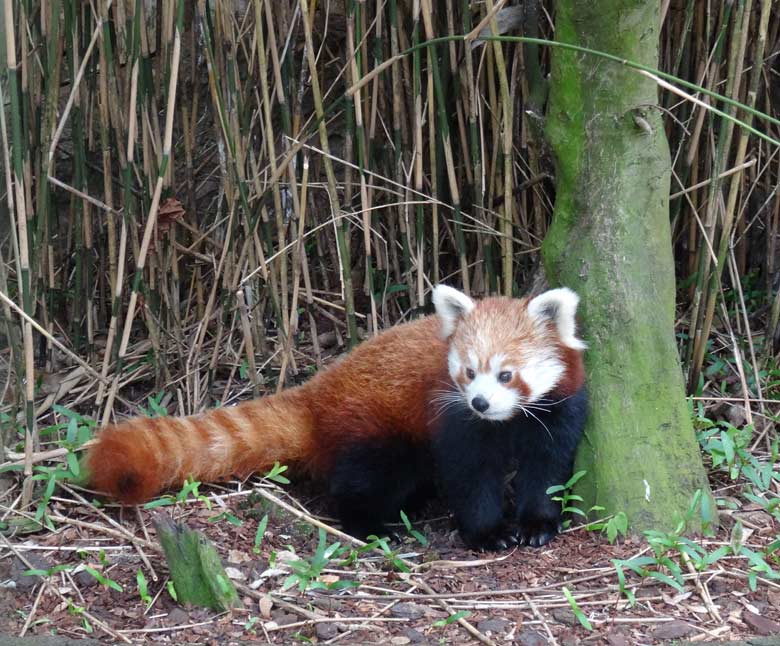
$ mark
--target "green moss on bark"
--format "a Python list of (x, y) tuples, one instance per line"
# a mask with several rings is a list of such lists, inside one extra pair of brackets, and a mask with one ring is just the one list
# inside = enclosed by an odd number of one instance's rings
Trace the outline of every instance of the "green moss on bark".
[[(576, 466), (589, 472), (579, 488), (587, 503), (603, 505), (610, 512), (626, 511), (634, 530), (667, 528), (685, 512), (696, 489), (704, 490), (709, 507), (714, 509), (688, 411), (674, 335), (675, 282), (668, 213), (670, 155), (657, 104), (657, 86), (650, 80), (620, 65), (583, 54), (553, 49), (547, 135), (557, 161), (557, 192), (554, 218), (542, 249), (549, 280), (574, 288), (582, 296), (581, 317), (589, 347), (586, 356), (592, 410)], [(659, 3), (634, 0), (558, 0), (556, 7), (556, 38), (655, 66), (658, 56)]]
[(166, 556), (177, 597), (178, 602), (183, 605), (191, 604), (196, 606), (210, 608), (217, 611), (224, 611), (243, 606), (233, 583), (226, 574), (215, 548), (202, 533), (175, 522), (167, 514), (159, 513), (152, 520)]

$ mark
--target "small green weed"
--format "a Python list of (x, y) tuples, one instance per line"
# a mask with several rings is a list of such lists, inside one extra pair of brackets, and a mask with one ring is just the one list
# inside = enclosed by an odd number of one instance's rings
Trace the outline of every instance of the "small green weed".
[(583, 627), (590, 631), (594, 630), (590, 622), (582, 611), (571, 593), (565, 585), (562, 590), (562, 591), (568, 602), (575, 616)]
[(628, 527), (628, 518), (625, 512), (621, 511), (607, 518), (589, 523), (584, 527), (588, 531), (600, 531), (606, 534), (609, 543), (613, 544), (619, 535), (625, 538)]
[(199, 493), (200, 482), (187, 478), (178, 493), (174, 495), (170, 494), (166, 494), (145, 504), (143, 509), (152, 509), (163, 506), (167, 506), (185, 502), (192, 498), (203, 502), (207, 509), (211, 509), (211, 502), (208, 497)]
[(168, 411), (161, 403), (166, 394), (164, 391), (160, 391), (157, 395), (149, 395), (147, 398), (147, 405), (146, 407), (138, 405), (139, 410), (147, 417), (153, 418), (156, 417), (164, 417), (168, 416)]
[(285, 485), (290, 484), (290, 480), (281, 474), (288, 470), (288, 466), (282, 465), (277, 461), (271, 469), (271, 470), (264, 475), (264, 478), (268, 479), (279, 484)]
[[(576, 494), (571, 493), (571, 490), (577, 482), (585, 476), (587, 472), (584, 470), (580, 470), (572, 475), (566, 483), (551, 486), (546, 489), (546, 493), (551, 496), (551, 500), (555, 501), (560, 503), (562, 514), (573, 514), (586, 518), (591, 514), (604, 511), (604, 507), (596, 505), (592, 506), (586, 512), (575, 503), (580, 503), (584, 502), (583, 498)], [(571, 526), (571, 519), (567, 518), (562, 523), (563, 527), (567, 528)]]
[(216, 523), (224, 520), (236, 527), (240, 527), (243, 525), (243, 521), (229, 511), (225, 510), (217, 514), (208, 518), (206, 521)]
[(712, 520), (712, 512), (709, 508), (708, 498), (702, 494), (702, 490), (697, 490), (692, 498), (691, 502), (682, 519), (678, 521), (673, 531), (665, 532), (650, 530), (643, 532), (654, 554), (622, 560), (613, 558), (613, 564), (616, 569), (620, 592), (626, 596), (632, 606), (636, 601), (634, 594), (626, 585), (625, 569), (631, 570), (642, 578), (651, 578), (671, 587), (681, 593), (684, 589), (684, 579), (679, 561), (688, 560), (698, 572), (705, 570), (721, 559), (735, 552), (731, 546), (722, 546), (711, 552), (683, 535), (688, 527), (697, 517), (701, 519), (705, 531)]
[(471, 615), (469, 611), (465, 610), (461, 610), (445, 618), (436, 621), (431, 624), (433, 628), (443, 628)]
[(136, 574), (136, 579), (139, 596), (143, 603), (147, 606), (151, 605), (152, 601), (152, 598), (148, 590), (148, 584), (143, 572), (139, 569)]
[(319, 580), (323, 569), (329, 565), (333, 560), (337, 559), (349, 551), (338, 542), (328, 545), (326, 531), (319, 527), (319, 541), (315, 553), (310, 560), (302, 559), (289, 562), (288, 566), (294, 571), (287, 578), (283, 584), (281, 589), (286, 590), (297, 584), (301, 592), (314, 589), (321, 589), (336, 590), (348, 587), (355, 587), (359, 583), (352, 581), (337, 581), (330, 583), (325, 583)]
[(258, 524), (254, 539), (253, 552), (258, 555), (260, 551), (260, 545), (263, 539), (265, 531), (267, 527), (268, 521), (268, 514), (265, 514)]
[(422, 546), (427, 546), (428, 542), (424, 535), (419, 532), (413, 528), (409, 519), (405, 512), (401, 509), (400, 516), (402, 521), (408, 533), (418, 541)]

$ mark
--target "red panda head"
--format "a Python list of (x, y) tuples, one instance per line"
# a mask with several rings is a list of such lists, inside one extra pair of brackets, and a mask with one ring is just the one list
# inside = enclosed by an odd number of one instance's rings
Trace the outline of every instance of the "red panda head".
[(573, 394), (582, 386), (584, 379), (582, 351), (586, 346), (576, 335), (575, 315), (579, 297), (569, 288), (552, 289), (534, 298), (515, 299), (496, 297), (475, 301), (456, 289), (441, 284), (434, 289), (433, 301), (441, 323), (441, 332), (449, 345), (448, 364), (450, 376), (469, 407), (482, 418), (495, 421), (509, 420), (527, 405), (549, 405)]

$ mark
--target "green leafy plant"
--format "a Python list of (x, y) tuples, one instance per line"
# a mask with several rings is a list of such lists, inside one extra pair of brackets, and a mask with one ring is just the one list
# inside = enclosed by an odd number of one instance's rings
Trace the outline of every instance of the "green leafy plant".
[(149, 594), (147, 581), (142, 571), (138, 568), (136, 575), (136, 579), (139, 596), (144, 604), (148, 606), (152, 603), (152, 598), (150, 594)]
[(225, 510), (217, 514), (208, 518), (206, 521), (215, 523), (224, 520), (233, 525), (237, 527), (241, 527), (243, 525), (243, 521), (229, 511)]
[[(58, 482), (80, 482), (84, 477), (76, 452), (83, 444), (91, 438), (95, 422), (59, 405), (53, 405), (54, 410), (65, 417), (68, 421), (42, 429), (43, 434), (53, 434), (65, 429), (65, 436), (59, 439), (60, 446), (66, 449), (65, 462), (54, 466), (34, 465), (32, 480), (43, 485), (41, 495), (37, 503), (34, 518), (35, 522), (53, 531), (55, 527), (48, 517), (47, 511), (49, 502)], [(23, 465), (9, 465), (0, 468), (0, 472), (22, 471)]]
[(773, 488), (773, 482), (780, 481), (780, 472), (776, 469), (778, 454), (778, 442), (776, 438), (772, 441), (770, 459), (762, 461), (749, 450), (754, 432), (752, 425), (747, 425), (739, 429), (727, 421), (714, 422), (705, 417), (699, 406), (699, 412), (694, 418), (694, 423), (698, 429), (697, 433), (702, 449), (710, 458), (714, 467), (726, 471), (733, 482), (743, 477), (752, 488), (745, 495), (750, 500), (763, 507), (770, 513), (776, 512), (777, 504), (772, 502), (775, 496), (767, 497)]
[[(604, 511), (604, 507), (597, 505), (592, 506), (586, 511), (580, 508), (576, 503), (581, 503), (584, 501), (582, 497), (576, 494), (571, 493), (571, 490), (577, 482), (585, 476), (587, 472), (584, 470), (580, 470), (572, 475), (566, 483), (551, 486), (546, 489), (546, 493), (551, 496), (551, 500), (555, 501), (560, 503), (562, 514), (574, 514), (586, 519), (591, 514)], [(571, 518), (565, 518), (562, 524), (565, 529), (571, 526)]]
[(290, 483), (289, 479), (282, 475), (281, 474), (288, 470), (288, 466), (282, 465), (277, 461), (274, 464), (270, 471), (265, 474), (264, 478), (268, 479), (277, 483), (286, 485)]
[(123, 591), (122, 586), (117, 582), (107, 576), (96, 569), (88, 565), (82, 565), (83, 569), (89, 574), (101, 585), (112, 589), (119, 592)]
[(244, 630), (248, 632), (253, 635), (256, 635), (256, 631), (254, 627), (255, 625), (260, 619), (258, 616), (250, 615), (247, 620), (244, 624)]
[(186, 502), (190, 497), (203, 502), (207, 509), (211, 509), (211, 502), (208, 497), (199, 493), (200, 482), (187, 478), (178, 493), (174, 495), (166, 494), (145, 504), (143, 509), (151, 509), (163, 506), (167, 506)]
[(369, 535), (367, 538), (369, 542), (358, 550), (359, 553), (362, 553), (377, 549), (381, 550), (389, 564), (394, 568), (405, 573), (411, 572), (409, 568), (393, 549), (392, 551), (387, 537), (379, 537), (375, 535)]
[(264, 535), (268, 522), (268, 514), (265, 514), (258, 524), (254, 539), (253, 552), (257, 555), (260, 551), (260, 545), (263, 539)]
[(319, 538), (318, 545), (314, 554), (310, 560), (300, 559), (287, 563), (293, 572), (286, 578), (281, 589), (286, 590), (297, 584), (301, 592), (310, 589), (323, 589), (334, 590), (357, 586), (358, 582), (341, 580), (330, 583), (325, 583), (319, 580), (322, 570), (333, 561), (349, 551), (338, 542), (328, 545), (326, 531), (319, 527)]
[(81, 473), (81, 468), (76, 453), (76, 451), (88, 441), (92, 436), (96, 426), (96, 422), (64, 407), (54, 404), (53, 409), (68, 420), (64, 425), (66, 430), (65, 437), (60, 439), (60, 443), (61, 447), (67, 449), (66, 458), (66, 463), (70, 472), (69, 479), (78, 480)]
[(584, 528), (589, 531), (600, 531), (605, 533), (610, 544), (613, 544), (619, 535), (625, 538), (628, 527), (628, 519), (626, 513), (621, 511), (607, 518), (589, 523)]
[(139, 410), (147, 417), (153, 418), (156, 417), (164, 417), (168, 416), (168, 411), (161, 403), (166, 393), (161, 391), (155, 395), (149, 395), (147, 398), (147, 407), (139, 406)]
[(691, 502), (683, 517), (677, 523), (673, 531), (665, 532), (654, 530), (645, 530), (644, 535), (653, 552), (652, 556), (642, 556), (624, 560), (616, 559), (612, 561), (617, 573), (620, 592), (628, 598), (632, 606), (635, 602), (635, 597), (626, 585), (625, 570), (630, 570), (643, 578), (652, 578), (675, 589), (679, 592), (683, 592), (684, 580), (679, 560), (686, 559), (699, 571), (706, 569), (719, 560), (732, 552), (729, 546), (723, 546), (711, 552), (683, 535), (690, 524), (697, 517), (701, 518), (704, 530), (712, 520), (712, 512), (709, 508), (707, 497), (702, 494), (701, 490), (697, 490), (692, 498)]
[(421, 545), (426, 546), (428, 542), (424, 535), (419, 532), (413, 528), (409, 519), (405, 512), (401, 509), (400, 516), (402, 521), (408, 533), (416, 539)]
[(91, 634), (94, 630), (91, 624), (88, 620), (84, 615), (86, 609), (73, 603), (72, 601), (68, 600), (68, 611), (70, 614), (81, 618), (82, 627), (83, 627), (86, 633)]
[(38, 576), (46, 578), (63, 571), (68, 571), (72, 570), (74, 566), (66, 564), (58, 564), (48, 569), (29, 569), (24, 571), (22, 575), (29, 576)]
[(566, 586), (563, 586), (562, 591), (568, 602), (575, 616), (583, 627), (592, 632), (593, 627), (585, 615), (579, 607), (573, 596)]
[(442, 628), (450, 625), (454, 623), (463, 618), (470, 616), (470, 612), (466, 610), (461, 610), (445, 618), (436, 621), (432, 623), (432, 627), (437, 628)]

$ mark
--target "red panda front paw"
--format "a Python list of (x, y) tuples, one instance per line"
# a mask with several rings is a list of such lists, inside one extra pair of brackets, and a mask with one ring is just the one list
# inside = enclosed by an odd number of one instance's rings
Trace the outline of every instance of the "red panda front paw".
[(477, 536), (464, 535), (463, 538), (468, 547), (480, 551), (502, 551), (508, 549), (517, 545), (519, 541), (516, 532), (509, 528), (503, 528), (490, 534)]
[(558, 519), (535, 519), (521, 524), (516, 530), (516, 539), (518, 544), (533, 547), (542, 547), (548, 543), (560, 532), (561, 528)]

